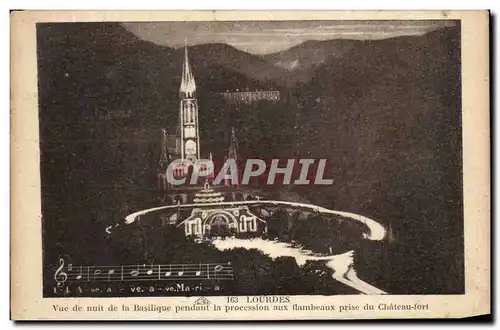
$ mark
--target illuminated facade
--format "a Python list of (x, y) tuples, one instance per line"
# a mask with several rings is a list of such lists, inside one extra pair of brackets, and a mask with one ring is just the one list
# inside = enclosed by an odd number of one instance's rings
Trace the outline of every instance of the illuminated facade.
[(276, 102), (280, 101), (280, 92), (278, 91), (230, 91), (217, 94), (220, 95), (230, 104), (249, 104), (261, 101), (262, 100), (266, 100), (272, 102)]
[(201, 238), (206, 237), (243, 236), (258, 236), (267, 231), (267, 226), (266, 222), (251, 212), (247, 206), (243, 205), (223, 206), (219, 206), (220, 203), (224, 202), (225, 198), (223, 194), (212, 189), (207, 184), (204, 189), (195, 194), (194, 202), (201, 207), (192, 209), (191, 215), (177, 226), (184, 226), (185, 235), (188, 236)]

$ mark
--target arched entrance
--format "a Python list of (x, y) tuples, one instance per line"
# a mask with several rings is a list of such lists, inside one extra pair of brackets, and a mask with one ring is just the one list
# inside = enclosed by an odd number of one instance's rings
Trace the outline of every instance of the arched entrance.
[(225, 236), (230, 234), (231, 233), (230, 228), (230, 224), (224, 218), (220, 216), (216, 216), (211, 224), (210, 229), (211, 234), (219, 236)]
[(218, 212), (213, 214), (206, 219), (204, 226), (205, 235), (212, 236), (229, 236), (237, 232), (237, 222), (235, 218), (231, 214), (227, 212)]

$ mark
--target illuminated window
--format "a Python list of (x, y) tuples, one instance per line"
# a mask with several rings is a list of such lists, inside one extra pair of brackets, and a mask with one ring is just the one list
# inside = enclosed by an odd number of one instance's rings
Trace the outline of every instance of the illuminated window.
[(191, 106), (189, 112), (190, 110), (190, 123), (194, 123), (195, 121), (194, 106)]
[(185, 145), (185, 150), (186, 154), (196, 154), (197, 151), (196, 144), (193, 140), (188, 140)]
[(194, 138), (196, 136), (196, 132), (195, 127), (185, 127), (184, 132), (184, 137), (187, 138)]

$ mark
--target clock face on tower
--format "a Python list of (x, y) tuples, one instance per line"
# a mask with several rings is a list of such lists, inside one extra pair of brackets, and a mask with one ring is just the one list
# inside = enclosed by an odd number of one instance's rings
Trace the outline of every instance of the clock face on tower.
[(188, 154), (196, 154), (197, 151), (196, 144), (193, 140), (187, 140), (185, 144), (185, 153)]

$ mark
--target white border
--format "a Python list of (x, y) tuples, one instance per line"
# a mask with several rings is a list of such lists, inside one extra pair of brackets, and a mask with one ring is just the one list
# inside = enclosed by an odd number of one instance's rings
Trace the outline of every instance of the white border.
[[(132, 1), (126, 0), (105, 2), (94, 0), (88, 0), (84, 2), (79, 2), (80, 7), (76, 8), (67, 1), (44, 1), (43, 5), (40, 1), (31, 0), (17, 1), (7, 0), (1, 3), (6, 5), (3, 12), (0, 34), (5, 42), (1, 52), (4, 62), (1, 78), (3, 90), (4, 110), (0, 114), (5, 117), (0, 119), (2, 136), (0, 140), (1, 150), (7, 152), (2, 163), (1, 188), (1, 209), (4, 213), (4, 227), (2, 231), (6, 238), (9, 232), (9, 197), (10, 193), (9, 184), (9, 159), (8, 155), (10, 146), (9, 140), (10, 126), (9, 110), (10, 96), (9, 89), (10, 83), (9, 78), (10, 50), (8, 46), (10, 21), (7, 12), (8, 8), (53, 9), (161, 9), (304, 9), (324, 9), (331, 7), (331, 3), (324, 1), (288, 1), (284, 4), (272, 4), (268, 1), (254, 0), (245, 4), (240, 2), (215, 0), (208, 3), (201, 0), (193, 0), (188, 3), (168, 4), (157, 1)], [(352, 1), (335, 3), (335, 8), (328, 9), (425, 9), (483, 9), (492, 8), (494, 13), (498, 11), (500, 1), (491, 1), (480, 0), (464, 2), (450, 1), (436, 1), (422, 0), (417, 3), (396, 1), (387, 1), (381, 0), (376, 2)], [(4, 312), (10, 309), (9, 294), (4, 294), (1, 302)], [(9, 282), (9, 272), (0, 272), (0, 278), (6, 284), (2, 287), (6, 288)], [(10, 261), (7, 252), (2, 254), (2, 261), (4, 265), (9, 265)], [(2, 328), (13, 328), (12, 322), (4, 322), (9, 318), (3, 317)], [(3, 251), (9, 251), (8, 239), (2, 239), (4, 247)], [(498, 29), (494, 27), (493, 36), (498, 43)], [(96, 328), (103, 328), (107, 325), (89, 325)], [(249, 328), (249, 325), (238, 324), (238, 327)], [(500, 203), (500, 197), (496, 196), (495, 200), (496, 204)], [(500, 120), (497, 115), (494, 125), (498, 124)], [(336, 327), (353, 326), (336, 324)], [(138, 328), (143, 325), (132, 325)], [(498, 234), (498, 224), (495, 233)], [(177, 325), (168, 324), (169, 327)], [(496, 91), (495, 86), (492, 92)], [(494, 73), (496, 79), (496, 69)], [(494, 106), (498, 106), (497, 101)], [(435, 327), (428, 324), (426, 326)]]

